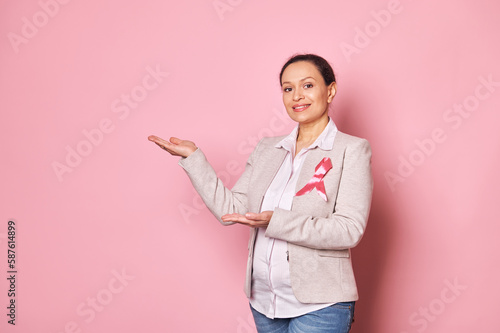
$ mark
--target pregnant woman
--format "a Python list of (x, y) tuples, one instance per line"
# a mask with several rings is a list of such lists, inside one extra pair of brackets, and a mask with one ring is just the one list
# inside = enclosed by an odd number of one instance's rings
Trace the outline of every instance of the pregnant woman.
[(301, 332), (308, 333), (324, 332), (332, 333), (349, 332), (354, 314), (354, 307), (358, 294), (352, 267), (350, 250), (360, 242), (365, 230), (370, 209), (373, 185), (371, 170), (371, 150), (369, 141), (340, 132), (328, 114), (329, 106), (337, 92), (334, 72), (326, 60), (314, 54), (302, 54), (291, 57), (282, 67), (279, 78), (286, 112), (297, 124), (288, 136), (262, 138), (249, 157), (244, 171), (232, 189), (225, 188), (201, 150), (193, 142), (172, 137), (168, 141), (152, 135), (149, 139), (174, 156), (182, 156), (178, 163), (186, 172), (196, 190), (215, 217), (224, 225), (241, 224), (251, 227), (245, 291), (259, 333)]

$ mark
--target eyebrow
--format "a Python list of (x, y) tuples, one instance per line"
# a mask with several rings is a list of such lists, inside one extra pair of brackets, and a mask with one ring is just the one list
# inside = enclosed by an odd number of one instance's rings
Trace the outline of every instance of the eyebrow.
[[(308, 79), (312, 79), (315, 80), (314, 78), (309, 76), (310, 77), (306, 77), (298, 81), (300, 82), (304, 81)], [(291, 83), (288, 81), (284, 81), (286, 82), (282, 82), (282, 85), (286, 83)]]

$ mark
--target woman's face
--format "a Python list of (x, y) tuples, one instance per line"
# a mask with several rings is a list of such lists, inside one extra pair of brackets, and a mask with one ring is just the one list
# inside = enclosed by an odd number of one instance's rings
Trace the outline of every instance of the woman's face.
[(290, 64), (284, 71), (282, 77), (282, 92), (283, 102), (289, 116), (295, 121), (301, 124), (313, 124), (323, 119), (328, 117), (328, 107), (336, 92), (336, 85), (334, 82), (327, 87), (322, 76), (314, 64), (307, 61), (300, 61)]

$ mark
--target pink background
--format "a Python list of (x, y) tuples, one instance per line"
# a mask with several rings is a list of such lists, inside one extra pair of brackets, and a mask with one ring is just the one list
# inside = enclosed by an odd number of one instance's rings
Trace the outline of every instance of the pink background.
[[(341, 131), (366, 138), (372, 143), (375, 192), (366, 236), (352, 254), (360, 293), (352, 332), (498, 332), (498, 299), (500, 292), (498, 201), (500, 154), (500, 84), (499, 3), (486, 0), (413, 1), (409, 0), (345, 1), (246, 1), (242, 0), (140, 1), (0, 1), (0, 133), (2, 168), (0, 185), (0, 331), (5, 332), (255, 332), (243, 287), (248, 229), (242, 226), (222, 227), (200, 202), (177, 160), (147, 141), (148, 134), (192, 140), (202, 148), (228, 187), (234, 185), (257, 138), (289, 133), (295, 124), (288, 120), (281, 102), (277, 73), (288, 57), (297, 52), (319, 53), (334, 65), (339, 90), (330, 113)], [(7, 324), (7, 221), (17, 221), (16, 327)], [(132, 94), (129, 106), (121, 99)]]

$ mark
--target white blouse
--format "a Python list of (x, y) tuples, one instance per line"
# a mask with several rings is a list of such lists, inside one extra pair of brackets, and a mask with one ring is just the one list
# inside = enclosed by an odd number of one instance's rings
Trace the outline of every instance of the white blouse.
[[(288, 255), (287, 242), (279, 239), (265, 237), (266, 228), (259, 228), (255, 244), (252, 279), (252, 293), (249, 301), (254, 309), (270, 318), (289, 318), (298, 316), (330, 306), (333, 303), (313, 303), (307, 304), (299, 302), (294, 295), (291, 287)], [(275, 147), (284, 149), (288, 151), (284, 161), (268, 189), (263, 200), (261, 211), (274, 211), (275, 207), (290, 210), (295, 193), (296, 185), (302, 166), (308, 151), (317, 147), (326, 150), (331, 150), (338, 129), (330, 117), (328, 124), (312, 145), (301, 150), (294, 159), (298, 129), (298, 124), (290, 134), (278, 143)]]

